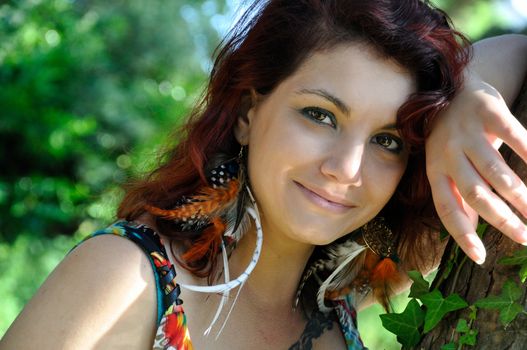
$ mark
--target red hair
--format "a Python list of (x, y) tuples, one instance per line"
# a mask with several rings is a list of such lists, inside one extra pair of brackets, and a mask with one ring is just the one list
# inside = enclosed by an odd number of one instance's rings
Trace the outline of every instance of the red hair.
[[(313, 52), (325, 50), (347, 43), (364, 43), (372, 47), (383, 57), (392, 59), (410, 72), (415, 77), (417, 90), (398, 110), (397, 126), (411, 149), (409, 165), (394, 196), (383, 212), (392, 227), (402, 237), (400, 258), (419, 264), (424, 253), (413, 243), (421, 233), (430, 231), (428, 219), (437, 224), (435, 212), (431, 209), (431, 194), (425, 172), (423, 143), (438, 113), (447, 106), (462, 85), (464, 68), (469, 60), (468, 42), (462, 35), (451, 28), (448, 16), (425, 1), (412, 0), (270, 0), (255, 1), (232, 30), (217, 52), (209, 83), (202, 100), (193, 111), (187, 124), (180, 128), (180, 143), (167, 153), (163, 163), (144, 179), (130, 183), (118, 210), (118, 216), (132, 221), (144, 212), (146, 204), (162, 208), (172, 208), (181, 196), (192, 193), (205, 182), (204, 168), (210, 158), (219, 153), (236, 155), (239, 149), (233, 130), (238, 117), (244, 115), (250, 107), (251, 93), (268, 94), (297, 69)], [(156, 217), (158, 231), (181, 243), (184, 251), (200, 239), (200, 233), (177, 232), (169, 221)], [(199, 262), (184, 266), (198, 275), (211, 277), (211, 262), (217, 257), (213, 254)]]

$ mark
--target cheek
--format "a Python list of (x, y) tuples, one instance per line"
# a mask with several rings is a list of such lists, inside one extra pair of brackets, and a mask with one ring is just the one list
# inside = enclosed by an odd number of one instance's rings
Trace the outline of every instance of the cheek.
[(400, 160), (402, 161), (392, 163), (380, 162), (376, 162), (369, 170), (367, 175), (369, 179), (370, 186), (369, 187), (370, 198), (374, 203), (378, 203), (380, 210), (387, 203), (395, 192), (406, 169), (406, 160)]
[[(251, 172), (256, 173), (263, 171), (270, 177), (279, 177), (288, 170), (293, 168), (302, 167), (302, 164), (311, 163), (313, 159), (316, 155), (323, 147), (321, 138), (309, 133), (301, 119), (296, 116), (287, 113), (277, 116), (271, 116), (261, 115), (256, 121), (250, 135), (249, 151), (250, 149), (249, 168)], [(259, 177), (260, 174), (253, 174)]]
[(289, 166), (288, 156), (294, 147), (287, 136), (289, 131), (280, 121), (281, 117), (277, 116), (275, 117), (263, 115), (259, 115), (251, 130), (249, 141), (249, 146), (248, 169), (250, 182), (256, 196), (261, 198), (270, 192), (274, 190), (281, 180), (282, 176)]

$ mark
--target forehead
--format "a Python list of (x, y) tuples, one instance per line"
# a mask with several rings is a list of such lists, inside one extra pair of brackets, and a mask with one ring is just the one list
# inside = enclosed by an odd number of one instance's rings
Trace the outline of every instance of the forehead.
[(415, 80), (411, 73), (392, 60), (381, 57), (373, 48), (363, 44), (350, 44), (336, 47), (332, 49), (320, 52), (316, 52), (304, 61), (295, 72), (277, 88), (283, 92), (297, 93), (303, 90), (319, 89), (327, 92), (341, 100), (350, 106), (351, 112), (364, 113), (374, 109), (392, 114), (405, 102), (410, 94), (415, 91)]

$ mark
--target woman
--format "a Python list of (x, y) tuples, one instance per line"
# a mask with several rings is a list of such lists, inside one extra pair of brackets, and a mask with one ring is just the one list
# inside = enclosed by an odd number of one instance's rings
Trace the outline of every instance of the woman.
[[(471, 257), (481, 262), (483, 254), (471, 223), (473, 208), (515, 240), (525, 243), (524, 226), (515, 215), (503, 220), (502, 210), (510, 210), (499, 198), (489, 195), (491, 186), (518, 208), (527, 208), (525, 186), (493, 151), (502, 138), (527, 160), (526, 133), (511, 116), (500, 96), (482, 93), (496, 91), (479, 79), (473, 69), (498, 88), (508, 102), (514, 98), (526, 69), (521, 58), (527, 46), (522, 37), (509, 37), (489, 42), (476, 49), (472, 69), (468, 68), (469, 54), (456, 40), (463, 38), (450, 28), (443, 13), (420, 1), (292, 1), (254, 2), (218, 55), (204, 100), (194, 111), (179, 145), (168, 156), (166, 162), (144, 180), (131, 184), (117, 214), (123, 220), (86, 241), (67, 256), (14, 323), (3, 340), (2, 348), (70, 348), (271, 349), (278, 348), (355, 349), (363, 348), (355, 327), (354, 310), (373, 296), (385, 304), (390, 290), (404, 284), (403, 271), (409, 268), (429, 269), (437, 259), (431, 253), (441, 250), (433, 234), (439, 226), (425, 174), (424, 141), (431, 131), (427, 144), (428, 172), (439, 217)], [(486, 164), (494, 164), (489, 177), (483, 170)], [(497, 63), (514, 68), (500, 73)], [(466, 124), (470, 126), (470, 136), (462, 133)], [(475, 141), (484, 151), (473, 150)], [(125, 236), (129, 241), (105, 232)], [(507, 49), (495, 52), (497, 45)]]

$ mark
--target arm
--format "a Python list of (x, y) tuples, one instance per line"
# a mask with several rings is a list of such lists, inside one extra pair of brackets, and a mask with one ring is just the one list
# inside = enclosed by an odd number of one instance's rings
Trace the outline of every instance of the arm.
[(42, 286), (8, 330), (0, 344), (1, 349), (112, 349), (116, 348), (143, 349), (152, 347), (156, 325), (156, 298), (155, 281), (149, 260), (145, 255), (134, 243), (119, 237), (109, 235), (90, 239), (71, 252), (59, 265)]
[(508, 35), (484, 40), (475, 45), (474, 58), (466, 73), (465, 87), (438, 119), (426, 144), (427, 162), (427, 171), (436, 208), (444, 225), (460, 246), (475, 262), (482, 263), (485, 257), (485, 248), (475, 232), (474, 224), (478, 214), (495, 227), (519, 243), (527, 243), (527, 233), (524, 225), (520, 219), (496, 193), (505, 199), (523, 215), (527, 217), (527, 190), (523, 182), (506, 164), (497, 150), (503, 141), (527, 162), (527, 132), (509, 111), (507, 104), (510, 106), (518, 93), (527, 71), (527, 37), (516, 35)]
[(503, 35), (482, 40), (474, 44), (474, 56), (469, 68), (478, 75), (482, 80), (495, 88), (501, 95), (510, 108), (519, 91), (527, 73), (527, 37), (522, 35)]

